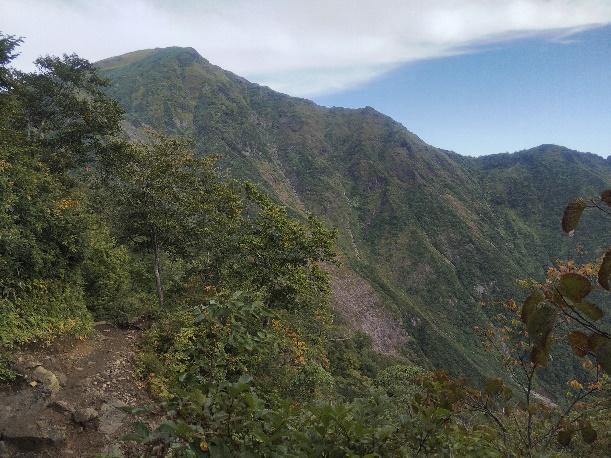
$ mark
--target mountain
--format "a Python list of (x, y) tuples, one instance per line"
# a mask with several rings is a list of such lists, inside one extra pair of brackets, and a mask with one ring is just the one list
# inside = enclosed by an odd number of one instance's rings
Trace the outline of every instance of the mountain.
[(498, 370), (491, 356), (484, 351), (472, 329), (485, 323), (491, 310), (480, 304), (518, 294), (514, 279), (533, 277), (541, 279), (548, 264), (567, 255), (580, 256), (576, 247), (582, 244), (588, 260), (598, 253), (606, 234), (600, 222), (588, 215), (587, 229), (570, 238), (561, 234), (559, 221), (564, 205), (574, 197), (594, 195), (611, 186), (611, 160), (547, 144), (517, 153), (470, 158), (433, 147), (390, 118), (369, 107), (361, 109), (326, 108), (304, 99), (290, 97), (253, 83), (209, 63), (192, 48), (169, 48), (138, 51), (98, 62), (101, 73), (113, 82), (108, 92), (126, 109), (126, 132), (137, 137), (142, 128), (151, 128), (192, 138), (200, 154), (221, 154), (222, 164), (234, 176), (255, 181), (299, 216), (313, 211), (339, 230), (342, 266), (332, 268), (335, 305), (339, 318), (370, 335), (377, 351), (401, 355), (475, 379)]

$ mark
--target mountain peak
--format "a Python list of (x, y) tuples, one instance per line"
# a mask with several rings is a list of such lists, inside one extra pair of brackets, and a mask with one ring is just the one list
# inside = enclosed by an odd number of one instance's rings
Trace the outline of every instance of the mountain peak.
[(170, 59), (176, 59), (179, 64), (184, 65), (188, 65), (198, 61), (207, 65), (210, 62), (200, 55), (198, 51), (191, 47), (185, 47), (171, 46), (173, 47), (154, 48), (135, 51), (101, 60), (95, 63), (98, 67), (105, 70), (109, 70), (151, 59), (156, 61)]

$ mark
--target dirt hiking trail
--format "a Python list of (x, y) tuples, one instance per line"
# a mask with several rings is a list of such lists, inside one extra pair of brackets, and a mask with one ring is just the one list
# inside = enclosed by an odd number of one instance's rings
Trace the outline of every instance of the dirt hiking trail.
[(14, 355), (20, 376), (16, 384), (0, 387), (0, 458), (17, 457), (129, 457), (138, 455), (135, 446), (121, 441), (121, 437), (131, 431), (132, 426), (138, 419), (122, 410), (126, 406), (143, 406), (151, 403), (144, 389), (144, 385), (134, 377), (134, 360), (141, 331), (133, 329), (120, 329), (102, 322), (96, 324), (94, 335), (84, 340), (66, 339), (46, 348), (23, 350)]

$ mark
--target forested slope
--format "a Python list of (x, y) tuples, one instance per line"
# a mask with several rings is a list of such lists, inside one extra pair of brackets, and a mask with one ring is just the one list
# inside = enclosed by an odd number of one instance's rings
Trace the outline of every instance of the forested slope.
[(113, 82), (109, 92), (127, 110), (128, 131), (137, 136), (138, 129), (148, 127), (193, 138), (200, 154), (222, 154), (224, 166), (235, 176), (256, 181), (297, 214), (312, 211), (339, 229), (339, 239), (346, 265), (376, 292), (371, 302), (387, 311), (378, 326), (401, 325), (409, 338), (388, 339), (381, 348), (391, 352), (401, 348), (412, 358), (424, 358), (435, 366), (449, 368), (453, 373), (473, 376), (490, 371), (492, 365), (473, 334), (473, 327), (485, 323), (486, 313), (479, 304), (516, 293), (515, 278), (541, 277), (545, 266), (574, 251), (578, 243), (588, 248), (600, 247), (605, 235), (600, 226), (570, 239), (560, 233), (559, 217), (566, 202), (578, 196), (595, 195), (611, 184), (611, 163), (599, 157), (549, 145), (518, 153), (470, 158), (429, 146), (398, 123), (371, 108), (358, 109), (326, 108), (261, 87), (211, 64), (190, 48), (166, 48), (136, 52), (106, 60), (97, 64)]

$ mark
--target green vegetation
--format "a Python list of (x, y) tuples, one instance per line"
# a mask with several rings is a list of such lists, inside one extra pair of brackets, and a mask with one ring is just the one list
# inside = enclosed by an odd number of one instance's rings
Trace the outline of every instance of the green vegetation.
[[(90, 210), (91, 197), (86, 188), (87, 165), (93, 154), (101, 154), (119, 128), (120, 108), (100, 91), (105, 81), (98, 77), (92, 65), (76, 56), (67, 56), (62, 59), (48, 57), (37, 60), (38, 73), (28, 74), (15, 72), (6, 67), (15, 54), (19, 39), (3, 36), (0, 50), (2, 66), (0, 94), (0, 107), (2, 114), (0, 121), (0, 317), (0, 343), (4, 351), (17, 344), (49, 341), (62, 334), (86, 335), (93, 320), (87, 308), (88, 299), (103, 294), (110, 298), (122, 291), (118, 284), (124, 281), (114, 269), (122, 254), (109, 232), (102, 229), (103, 224), (98, 215)], [(99, 257), (100, 249), (104, 250), (105, 259)]]
[[(139, 136), (146, 127), (192, 139), (197, 155), (222, 155), (219, 166), (233, 177), (249, 179), (296, 215), (303, 215), (307, 208), (338, 231), (338, 243), (347, 267), (358, 273), (377, 293), (379, 303), (412, 335), (402, 350), (425, 366), (442, 368), (475, 381), (497, 374), (501, 368), (473, 337), (473, 326), (482, 326), (490, 316), (479, 304), (518, 293), (514, 279), (528, 277), (543, 280), (542, 267), (568, 257), (580, 260), (597, 257), (606, 242), (606, 228), (595, 217), (586, 217), (590, 230), (577, 233), (574, 238), (563, 237), (557, 220), (567, 202), (580, 196), (593, 195), (611, 186), (611, 163), (599, 157), (548, 145), (519, 153), (468, 158), (431, 147), (396, 122), (370, 108), (356, 110), (320, 107), (306, 100), (289, 97), (252, 83), (210, 64), (190, 48), (168, 48), (137, 52), (97, 63), (99, 70), (113, 82), (106, 91), (123, 105), (131, 134)], [(550, 376), (545, 390), (552, 395), (563, 388)]]
[[(594, 276), (602, 289), (609, 290), (609, 253), (591, 265), (562, 264), (542, 281), (539, 263), (564, 254), (568, 243), (547, 244), (547, 217), (555, 208), (532, 212), (547, 191), (555, 193), (551, 202), (563, 200), (566, 189), (549, 184), (562, 172), (572, 182), (570, 193), (609, 183), (609, 166), (600, 160), (559, 149), (471, 161), (433, 148), (374, 110), (325, 109), (260, 88), (208, 64), (190, 48), (139, 52), (99, 64), (120, 84), (110, 87), (93, 65), (75, 56), (41, 58), (36, 73), (23, 74), (8, 67), (21, 40), (0, 34), (0, 302), (0, 380), (13, 379), (8, 353), (19, 345), (49, 342), (61, 336), (85, 336), (99, 317), (124, 325), (141, 318), (149, 323), (138, 359), (138, 370), (164, 419), (153, 430), (141, 423), (127, 439), (141, 442), (145, 456), (535, 456), (604, 455), (609, 446), (608, 336), (596, 294)], [(336, 237), (349, 267), (365, 276), (388, 309), (403, 321), (419, 361), (409, 361), (404, 354), (380, 355), (372, 351), (372, 335), (356, 332), (334, 318), (328, 265), (337, 264)], [(535, 291), (521, 310), (510, 300), (491, 323), (496, 311), (475, 306), (488, 295), (513, 292), (513, 278), (537, 277), (524, 283)], [(570, 203), (562, 227), (571, 232), (578, 221), (589, 229), (581, 240), (587, 250), (600, 249), (602, 222), (580, 216), (589, 203)], [(559, 310), (590, 331), (562, 328), (583, 365), (551, 340)], [(121, 134), (122, 111), (106, 92), (114, 93), (128, 109), (132, 142)], [(480, 324), (493, 352), (485, 352), (470, 330)], [(522, 179), (534, 197), (502, 188)], [(534, 391), (555, 386), (555, 405)], [(170, 137), (141, 128), (145, 124), (183, 135)], [(340, 229), (335, 231), (305, 209), (312, 208)], [(609, 196), (605, 191), (595, 205), (608, 212)], [(482, 391), (471, 386), (491, 374)], [(454, 373), (430, 370), (433, 365)]]

